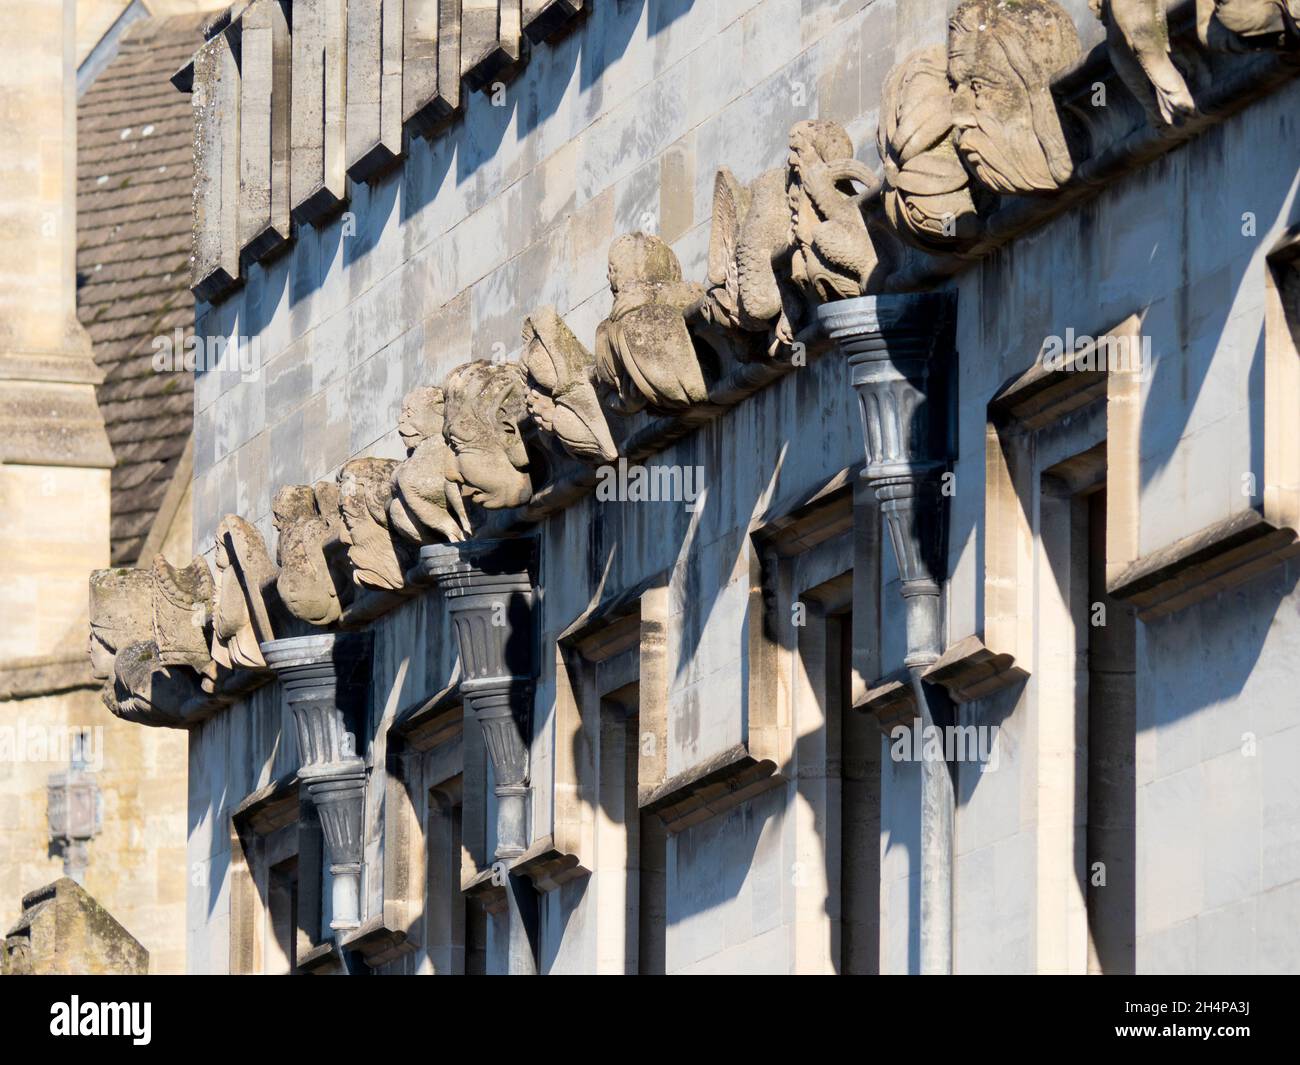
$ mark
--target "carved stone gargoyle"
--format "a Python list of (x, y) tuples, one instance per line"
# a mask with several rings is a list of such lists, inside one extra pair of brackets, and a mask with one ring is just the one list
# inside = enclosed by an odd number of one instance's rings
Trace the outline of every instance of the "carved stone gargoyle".
[(488, 510), (518, 507), (528, 502), (532, 493), (528, 455), (523, 436), (527, 419), (526, 386), (522, 369), (516, 363), (496, 364), (480, 359), (454, 368), (444, 383), (446, 421), (443, 434), (454, 456), (449, 479), (457, 486), (463, 499)]
[(145, 725), (173, 727), (183, 723), (186, 710), (203, 696), (202, 679), (211, 677), (215, 670), (206, 645), (213, 584), (205, 562), (200, 558), (178, 571), (159, 555), (151, 569), (105, 569), (93, 571), (90, 580), (90, 656), (93, 676), (102, 683), (102, 698), (111, 712), (122, 719)]
[[(859, 296), (882, 278), (887, 269), (868, 229), (863, 209), (865, 202), (879, 192), (881, 183), (867, 166), (854, 158), (852, 142), (842, 126), (827, 120), (804, 120), (791, 128), (786, 183), (791, 223), (790, 238), (794, 248), (791, 260), (791, 278), (813, 301), (824, 302)], [(863, 186), (862, 192), (855, 191), (854, 184)]]
[(459, 487), (455, 480), (455, 457), (444, 437), (445, 405), (443, 389), (435, 387), (419, 387), (404, 396), (398, 431), (407, 450), (407, 459), (396, 466), (392, 479), (392, 497), (388, 510), (390, 527), (410, 542), (423, 545), (441, 541), (459, 542), (468, 535), (469, 525)]
[(1093, 12), (1106, 25), (1108, 50), (1115, 68), (1124, 83), (1142, 105), (1153, 125), (1173, 125), (1196, 112), (1195, 102), (1182, 73), (1171, 59), (1169, 32), (1164, 0), (1089, 0)]
[(608, 276), (614, 303), (609, 315), (597, 328), (596, 351), (597, 377), (604, 389), (603, 402), (618, 413), (631, 414), (647, 407), (657, 412), (670, 413), (705, 401), (709, 392), (684, 316), (704, 295), (701, 286), (683, 281), (680, 264), (669, 246), (657, 237), (637, 232), (618, 237), (610, 246)]
[(527, 405), (534, 422), (541, 430), (557, 439), (567, 452), (580, 461), (595, 465), (614, 462), (618, 453), (595, 387), (596, 359), (573, 333), (552, 306), (538, 308), (523, 324), (525, 347), (521, 361), (527, 376)]
[(277, 570), (270, 557), (260, 532), (248, 521), (237, 515), (227, 515), (218, 526), (216, 537), (216, 591), (214, 607), (212, 654), (215, 661), (226, 669), (265, 669), (266, 665), (258, 643), (274, 639), (269, 609), (264, 599), (263, 588), (277, 578)]
[(952, 116), (952, 97), (948, 79), (946, 49), (940, 44), (913, 52), (890, 71), (883, 85), (878, 132), (878, 149), (884, 164), (885, 179), (882, 199), (885, 215), (899, 236), (910, 245), (924, 250), (954, 251), (977, 238), (982, 227), (968, 172), (957, 154)]
[(281, 602), (294, 617), (314, 626), (327, 626), (338, 620), (352, 590), (346, 563), (346, 531), (340, 514), (338, 488), (332, 481), (322, 481), (314, 485), (288, 485), (278, 489), (272, 503), (273, 521), (278, 532), (277, 557), (279, 568), (276, 585)]
[(790, 208), (787, 199), (785, 168), (777, 167), (762, 173), (750, 186), (743, 186), (725, 166), (715, 174), (708, 266), (707, 316), (716, 325), (748, 332), (771, 333), (774, 341), (767, 347), (770, 355), (779, 343), (790, 343), (803, 313), (802, 302), (777, 268), (778, 261), (788, 258), (791, 248)]
[(1241, 51), (1249, 48), (1290, 49), (1300, 46), (1300, 0), (1197, 0), (1198, 35), (1203, 44), (1214, 51)]
[(1080, 58), (1080, 43), (1073, 20), (1054, 0), (963, 0), (949, 20), (948, 73), (954, 89), (953, 118), (957, 133), (957, 149), (968, 168), (985, 188), (997, 193), (1014, 195), (1055, 193), (1073, 175), (1073, 161), (1051, 87), (1051, 78)]
[(398, 590), (404, 586), (406, 567), (412, 560), (390, 532), (389, 517), (394, 473), (399, 463), (396, 459), (365, 457), (353, 459), (344, 464), (338, 475), (339, 508), (346, 528), (347, 554), (356, 584), (388, 590)]

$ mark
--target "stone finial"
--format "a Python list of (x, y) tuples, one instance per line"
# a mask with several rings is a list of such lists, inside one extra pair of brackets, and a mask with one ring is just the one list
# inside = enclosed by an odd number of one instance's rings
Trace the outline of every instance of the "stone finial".
[[(865, 165), (853, 157), (853, 145), (846, 131), (836, 123), (824, 120), (804, 120), (790, 130), (787, 178), (787, 195), (791, 218), (791, 241), (794, 247), (791, 264), (792, 279), (811, 297), (821, 302), (860, 296), (878, 276), (881, 259), (869, 233), (863, 211), (864, 203), (879, 191), (880, 181)], [(854, 183), (864, 186), (860, 194), (851, 190)]]
[(71, 878), (65, 877), (23, 896), (21, 917), (6, 934), (1, 971), (6, 975), (144, 975), (148, 968), (148, 951), (90, 895)]
[(216, 591), (213, 622), (213, 659), (226, 669), (263, 669), (266, 665), (258, 646), (263, 637), (268, 640), (272, 638), (270, 615), (263, 596), (263, 587), (277, 578), (277, 570), (271, 560), (262, 537), (255, 527), (238, 515), (227, 515), (219, 525), (216, 537)]
[(614, 304), (608, 317), (598, 325), (596, 340), (597, 377), (605, 388), (604, 402), (620, 413), (633, 413), (647, 406), (656, 411), (669, 413), (707, 400), (707, 386), (683, 315), (703, 295), (700, 286), (683, 282), (680, 264), (669, 246), (657, 237), (637, 232), (618, 237), (609, 248), (608, 278)]
[(332, 482), (322, 481), (313, 486), (303, 485), (282, 486), (277, 492), (272, 503), (273, 521), (278, 532), (277, 551), (279, 570), (275, 585), (285, 608), (295, 617), (312, 625), (325, 626), (338, 621), (350, 590), (350, 582), (346, 569), (346, 532), (339, 510), (338, 490)]
[(529, 412), (540, 429), (556, 438), (573, 457), (591, 464), (611, 463), (619, 456), (594, 385), (595, 358), (573, 333), (552, 306), (539, 309), (525, 320), (522, 333), (526, 348), (521, 361), (527, 375)]
[(443, 434), (454, 455), (451, 479), (458, 486), (463, 499), (486, 509), (502, 509), (520, 506), (529, 501), (532, 491), (523, 434), (527, 416), (526, 386), (521, 368), (516, 364), (494, 364), (480, 359), (455, 368), (444, 382), (446, 419)]
[(1218, 51), (1237, 51), (1252, 47), (1293, 48), (1300, 43), (1300, 0), (1197, 0), (1198, 36), (1206, 46)]
[(955, 90), (953, 113), (959, 154), (980, 183), (992, 191), (1004, 194), (1053, 193), (1073, 175), (1073, 162), (1050, 85), (1053, 76), (1080, 58), (1080, 42), (1072, 19), (1054, 0), (1019, 0), (1014, 4), (993, 0), (964, 0), (952, 15), (949, 26), (948, 73)]
[(340, 510), (346, 530), (348, 546), (347, 551), (356, 584), (396, 591), (404, 586), (407, 561), (391, 533), (389, 525), (389, 508), (392, 501), (392, 481), (399, 460), (367, 457), (349, 460), (338, 473), (338, 493)]
[(1171, 60), (1169, 34), (1164, 0), (1089, 0), (1093, 12), (1106, 26), (1108, 48), (1113, 64), (1124, 83), (1145, 109), (1154, 126), (1171, 125), (1195, 113), (1196, 106), (1184, 77)]
[(968, 173), (956, 150), (946, 50), (941, 44), (913, 52), (889, 72), (882, 90), (877, 145), (886, 170), (883, 201), (886, 217), (903, 240), (921, 249), (951, 250), (971, 241), (982, 228)]
[(445, 404), (443, 389), (435, 387), (422, 387), (413, 390), (404, 397), (398, 430), (407, 451), (408, 458), (394, 468), (392, 480), (392, 497), (388, 510), (390, 527), (407, 540), (421, 545), (437, 542), (439, 538), (452, 542), (464, 540), (470, 528), (458, 484), (454, 481), (455, 457), (444, 438)]
[(741, 185), (729, 169), (723, 166), (715, 175), (708, 267), (708, 305), (710, 317), (720, 325), (752, 332), (775, 330), (778, 340), (788, 343), (793, 339), (794, 325), (800, 311), (792, 294), (785, 291), (774, 260), (789, 253), (791, 236), (785, 169), (777, 167), (763, 173), (748, 187)]

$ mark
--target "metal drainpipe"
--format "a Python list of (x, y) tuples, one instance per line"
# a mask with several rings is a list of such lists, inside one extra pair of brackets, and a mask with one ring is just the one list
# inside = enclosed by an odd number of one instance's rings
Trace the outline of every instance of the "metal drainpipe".
[(474, 541), (421, 548), (422, 570), (437, 581), (445, 596), (461, 655), (463, 698), (479, 723), (493, 768), (497, 806), (496, 870), (507, 895), (509, 933), (507, 971), (510, 975), (534, 975), (538, 972), (537, 947), (538, 898), (530, 879), (510, 871), (510, 864), (528, 845), (529, 777), (529, 748), (535, 675), (534, 599), (530, 572), (534, 566), (535, 542), (530, 539)]
[[(944, 412), (934, 413), (930, 366), (950, 336), (955, 308), (954, 293), (932, 293), (920, 295), (877, 295), (834, 302), (818, 308), (819, 323), (849, 364), (851, 384), (858, 396), (867, 462), (863, 476), (876, 492), (898, 566), (906, 612), (907, 653), (904, 662), (910, 676), (921, 726), (922, 753), (928, 730), (952, 723), (951, 703), (942, 689), (924, 682), (923, 673), (942, 653), (942, 585), (946, 544), (946, 513), (940, 481), (947, 465)], [(922, 758), (920, 966), (922, 974), (946, 974), (952, 971), (953, 845), (955, 793), (949, 764)]]

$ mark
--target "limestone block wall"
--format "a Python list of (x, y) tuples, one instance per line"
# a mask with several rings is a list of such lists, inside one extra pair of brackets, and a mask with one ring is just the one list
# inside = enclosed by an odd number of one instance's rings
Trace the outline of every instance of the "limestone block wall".
[[(689, 278), (704, 276), (714, 171), (726, 164), (744, 182), (784, 160), (788, 127), (812, 115), (844, 123), (863, 161), (874, 166), (879, 84), (900, 56), (945, 37), (945, 4), (752, 2), (600, 3), (570, 35), (534, 49), (521, 73), (495, 94), (468, 93), (465, 115), (430, 139), (410, 139), (406, 161), (368, 184), (352, 180), (342, 213), (303, 224), (279, 257), (246, 265), (242, 285), (200, 310), (199, 332), (252, 343), (252, 362), (201, 373), (196, 384), (194, 550), (207, 554), (223, 514), (243, 513), (274, 543), (269, 502), (276, 487), (330, 477), (352, 456), (402, 457), (396, 426), (402, 395), (469, 358), (514, 358), (524, 315), (551, 302), (587, 343), (610, 308), (605, 253), (613, 236), (641, 228), (669, 241)], [(986, 469), (990, 403), (1008, 381), (1032, 367), (1048, 336), (1101, 333), (1138, 313), (1153, 357), (1136, 405), (1137, 450), (1110, 445), (1108, 493), (1123, 468), (1137, 487), (1135, 508), (1114, 503), (1140, 560), (1259, 504), (1265, 489), (1261, 346), (1265, 311), (1264, 256), (1296, 219), (1295, 88), (1292, 84), (973, 266), (957, 277), (959, 373), (945, 627), (948, 644), (988, 633), (990, 559), (1006, 528), (989, 524)], [(667, 592), (665, 777), (672, 778), (745, 741), (760, 716), (751, 681), (753, 526), (861, 462), (861, 440), (842, 364), (825, 355), (655, 456), (658, 464), (703, 467), (708, 502), (694, 515), (673, 504), (574, 503), (541, 526), (542, 654), (532, 755), (533, 839), (562, 828), (556, 773), (565, 755), (554, 645), (596, 597), (607, 602), (658, 581)], [(1294, 574), (1286, 568), (1175, 615), (1138, 623), (1138, 968), (1212, 970), (1224, 963), (1224, 943), (1248, 942), (1260, 968), (1288, 967), (1273, 923), (1294, 912), (1294, 791), (1278, 773), (1299, 722), (1286, 643)], [(1062, 733), (1068, 648), (1047, 625), (1015, 653), (1030, 680), (963, 704), (959, 719), (997, 735), (997, 768), (960, 768), (956, 839), (955, 969), (1049, 972), (1086, 966), (1072, 857), (1057, 828), (1077, 831), (1077, 798), (1057, 769), (1083, 757)], [(667, 847), (665, 968), (669, 971), (834, 969), (840, 902), (817, 878), (837, 868), (827, 811), (839, 781), (817, 749), (817, 721), (794, 716), (791, 744), (770, 790), (670, 835)], [(231, 811), (295, 767), (294, 743), (273, 684), (191, 730), (190, 862), (203, 884), (188, 896), (191, 971), (225, 971), (231, 960)], [(455, 657), (436, 606), (416, 599), (376, 621), (366, 860), (368, 913), (384, 908), (386, 782), (385, 725), (445, 686)], [(892, 973), (919, 968), (919, 766), (891, 759), (883, 740), (879, 792), (879, 968)], [(542, 895), (542, 969), (586, 972), (601, 965), (599, 931), (618, 902), (618, 878), (598, 871)], [(894, 558), (883, 549), (870, 595), (853, 603), (879, 616), (866, 650), (855, 645), (855, 686), (900, 666), (906, 645)], [(1038, 493), (1021, 501), (1032, 533), (1025, 592), (1034, 610), (1054, 591)], [(1258, 832), (1259, 856), (1215, 817), (1197, 820), (1191, 791), (1207, 804), (1225, 797)], [(1084, 0), (1069, 0), (1085, 49), (1103, 36)], [(1256, 736), (1255, 761), (1233, 761), (1238, 726)], [(502, 964), (502, 917), (489, 921), (489, 966)], [(791, 666), (769, 690), (778, 693), (807, 681)]]

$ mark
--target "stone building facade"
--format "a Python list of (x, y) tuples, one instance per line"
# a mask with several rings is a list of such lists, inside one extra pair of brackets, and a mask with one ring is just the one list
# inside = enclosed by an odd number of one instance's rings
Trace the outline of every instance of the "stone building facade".
[(192, 374), (154, 372), (155, 338), (179, 339), (193, 333), (194, 309), (188, 274), (192, 171), (190, 108), (166, 80), (203, 39), (203, 0), (75, 4), (70, 0), (18, 0), (5, 6), (0, 87), (4, 116), (0, 200), (6, 223), (0, 254), (0, 751), (0, 930), (37, 942), (35, 971), (99, 965), (94, 955), (39, 930), (64, 908), (46, 902), (71, 890), (52, 882), (71, 875), (130, 933), (131, 967), (176, 974), (185, 970), (186, 737), (180, 733), (142, 730), (112, 714), (101, 698), (103, 655), (87, 655), (87, 578), (97, 567), (151, 565), (156, 554), (181, 563), (190, 558)]
[(1296, 546), (1299, 470), (1297, 6), (1260, 0), (863, 2), (302, 0), (235, 3), (174, 81), (193, 101), (196, 154), (193, 283), (212, 358), (195, 380), (194, 563), (162, 598), (157, 572), (100, 578), (103, 626), (120, 622), (113, 694), (122, 717), (189, 732), (188, 965), (192, 972), (1178, 972), (1295, 970), (1300, 919)]

